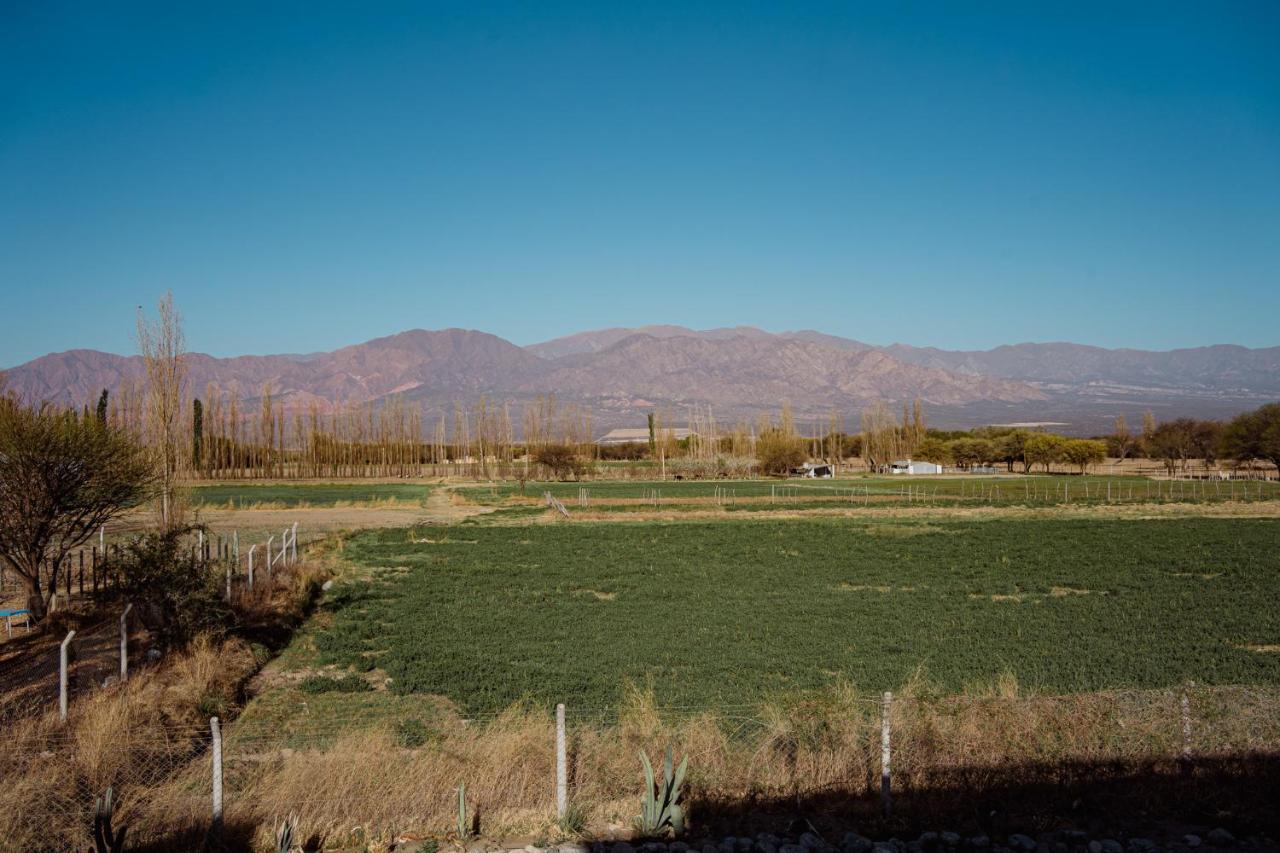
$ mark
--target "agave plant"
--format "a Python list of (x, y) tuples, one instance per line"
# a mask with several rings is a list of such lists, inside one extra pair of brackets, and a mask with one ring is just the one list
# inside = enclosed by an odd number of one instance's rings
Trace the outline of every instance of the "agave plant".
[(296, 815), (290, 815), (284, 819), (277, 828), (275, 842), (275, 850), (279, 853), (291, 853), (294, 849), (294, 841), (297, 830), (298, 821)]
[(467, 812), (465, 794), (465, 783), (461, 783), (458, 789), (457, 810), (457, 834), (460, 839), (464, 839), (469, 836), (470, 830), (467, 819)]
[(654, 836), (669, 830), (674, 834), (680, 834), (684, 827), (684, 814), (682, 785), (687, 768), (688, 756), (684, 758), (678, 768), (673, 769), (672, 749), (667, 747), (661, 784), (656, 783), (652, 765), (645, 752), (639, 752), (645, 775), (645, 790), (640, 817), (636, 821), (643, 836)]
[(113, 789), (109, 786), (104, 796), (96, 799), (93, 826), (94, 853), (119, 853), (124, 850), (125, 838), (127, 831), (127, 826), (122, 826), (118, 831), (114, 830), (112, 825), (114, 806)]

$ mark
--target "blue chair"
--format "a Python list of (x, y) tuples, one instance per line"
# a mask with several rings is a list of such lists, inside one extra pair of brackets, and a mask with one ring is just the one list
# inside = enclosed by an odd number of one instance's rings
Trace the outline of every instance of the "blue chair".
[(26, 609), (0, 609), (0, 617), (5, 617), (7, 638), (12, 638), (13, 620), (20, 617), (24, 620), (26, 630), (30, 633), (30, 612)]

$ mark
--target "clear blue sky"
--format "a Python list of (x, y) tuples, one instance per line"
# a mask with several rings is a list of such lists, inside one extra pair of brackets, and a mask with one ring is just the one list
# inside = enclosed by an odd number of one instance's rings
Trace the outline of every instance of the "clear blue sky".
[(587, 328), (659, 322), (816, 329), (866, 340), (972, 348), (1033, 339), (1158, 348), (1217, 343), (1280, 345), (1280, 3), (838, 3), (834, 4), (485, 3), (123, 4), (2, 3), (0, 31), (0, 366), (74, 346), (132, 352), (133, 309), (171, 288), (186, 318), (190, 348), (221, 354), (323, 350), (414, 327), (476, 327), (524, 344)]

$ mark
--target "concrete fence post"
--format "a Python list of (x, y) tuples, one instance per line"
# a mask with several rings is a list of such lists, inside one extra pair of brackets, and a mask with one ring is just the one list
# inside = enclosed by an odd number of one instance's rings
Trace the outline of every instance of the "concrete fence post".
[(61, 643), (59, 653), (59, 715), (62, 722), (66, 721), (68, 713), (68, 652), (69, 644), (77, 632), (71, 629)]
[(298, 558), (297, 551), (297, 531), (298, 523), (294, 522), (292, 526), (291, 540), (292, 556), (292, 562), (296, 564)]
[(882, 710), (881, 743), (881, 795), (883, 812), (886, 817), (890, 816), (892, 812), (891, 771), (891, 725), (890, 721), (892, 698), (892, 692), (885, 692), (883, 695)]
[(254, 555), (258, 544), (254, 544), (249, 548), (247, 559), (248, 559), (247, 576), (249, 589), (252, 590), (254, 585)]
[(565, 715), (565, 706), (562, 702), (556, 706), (556, 798), (558, 818), (563, 818), (567, 810), (567, 761)]
[(121, 683), (126, 682), (128, 677), (128, 638), (127, 617), (132, 608), (132, 603), (126, 604), (126, 606), (119, 619), (120, 676)]
[(222, 755), (222, 739), (219, 718), (215, 716), (210, 718), (212, 742), (212, 827), (215, 834), (220, 831), (223, 818), (223, 778)]

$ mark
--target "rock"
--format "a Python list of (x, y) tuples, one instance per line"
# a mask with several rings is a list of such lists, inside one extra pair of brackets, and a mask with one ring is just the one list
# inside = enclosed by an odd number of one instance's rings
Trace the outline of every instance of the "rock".
[(1008, 844), (1012, 849), (1029, 853), (1036, 850), (1037, 846), (1037, 842), (1028, 835), (1015, 833), (1009, 837)]
[(990, 847), (990, 838), (985, 835), (976, 835), (968, 838), (968, 844), (970, 848), (977, 850), (983, 850)]
[(559, 845), (558, 846), (560, 853), (588, 853), (588, 848), (584, 844), (573, 842), (567, 842)]
[(723, 853), (736, 853), (736, 845), (737, 841), (736, 837), (730, 836), (721, 840), (721, 841), (717, 848)]
[(809, 853), (808, 849), (798, 844), (787, 843), (780, 846), (777, 853)]
[(799, 844), (803, 847), (809, 850), (820, 850), (826, 846), (824, 841), (814, 833), (810, 832), (806, 832), (799, 837)]
[(1200, 836), (1193, 834), (1188, 834), (1183, 836), (1182, 840), (1184, 845), (1190, 848), (1198, 848), (1203, 842)]
[(739, 837), (736, 841), (736, 846), (737, 853), (751, 853), (755, 843), (754, 840), (749, 837)]
[(955, 847), (960, 844), (961, 838), (959, 834), (951, 831), (943, 831), (940, 836), (941, 843), (949, 847)]
[(849, 832), (844, 836), (841, 846), (843, 853), (868, 853), (873, 847), (871, 840), (855, 832)]
[(898, 853), (896, 845), (891, 842), (877, 842), (873, 845), (871, 853)]
[(329, 579), (324, 582), (321, 587), (322, 591), (327, 592), (333, 587), (334, 583), (333, 579)]
[(1070, 847), (1065, 841), (1056, 841), (1051, 844), (1050, 849), (1051, 853), (1070, 853)]
[(613, 846), (612, 853), (635, 853), (634, 847), (626, 842), (616, 842)]
[(754, 849), (757, 853), (778, 853), (777, 846), (770, 838), (764, 837), (757, 839)]
[(640, 849), (641, 853), (667, 853), (668, 848), (665, 843), (651, 841), (641, 845)]
[(919, 841), (911, 841), (906, 843), (905, 850), (909, 853), (924, 853), (923, 845), (921, 845)]
[(1087, 846), (1088, 853), (1102, 853), (1102, 845), (1100, 841), (1096, 840), (1090, 840)]
[(919, 836), (915, 843), (921, 848), (925, 850), (933, 850), (939, 842), (939, 833), (932, 831), (926, 831)]
[(1129, 849), (1133, 851), (1150, 851), (1156, 848), (1155, 842), (1150, 839), (1142, 837), (1130, 838), (1128, 844)]
[[(668, 845), (668, 850), (672, 853), (687, 853), (690, 849), (689, 845), (682, 841), (674, 841)], [(563, 853), (564, 849), (562, 845), (562, 853)]]
[(157, 648), (153, 647), (148, 649), (145, 656), (148, 662), (155, 662), (160, 660), (162, 656), (162, 652)]
[(1218, 827), (1209, 832), (1206, 839), (1210, 845), (1217, 846), (1232, 846), (1236, 843), (1236, 839), (1229, 831), (1222, 827)]
[(1109, 838), (1105, 838), (1101, 840), (1101, 849), (1102, 853), (1124, 853), (1124, 848), (1117, 840)]
[(720, 853), (719, 847), (712, 843), (708, 842), (704, 843), (701, 849), (701, 853)]

